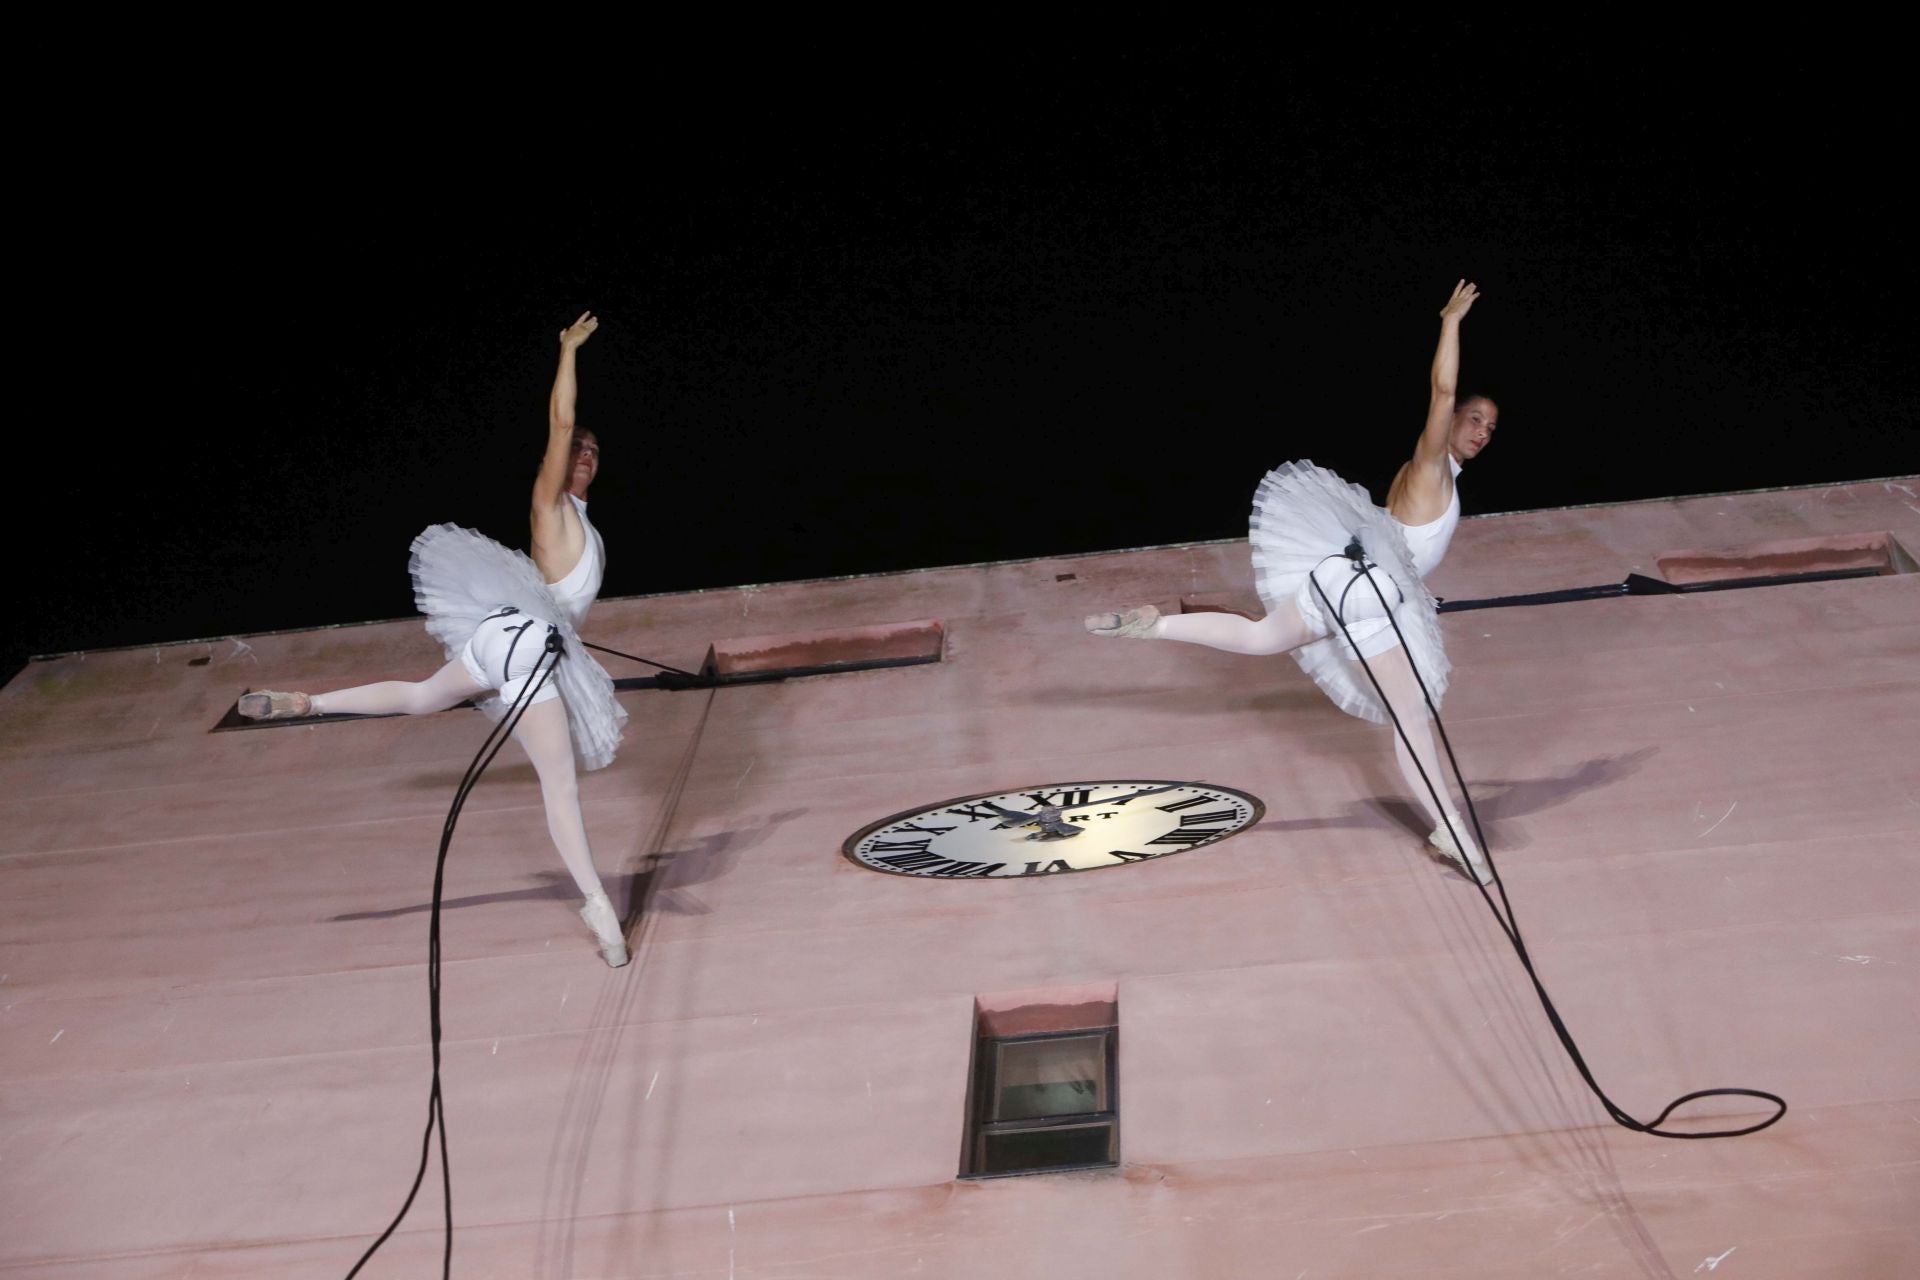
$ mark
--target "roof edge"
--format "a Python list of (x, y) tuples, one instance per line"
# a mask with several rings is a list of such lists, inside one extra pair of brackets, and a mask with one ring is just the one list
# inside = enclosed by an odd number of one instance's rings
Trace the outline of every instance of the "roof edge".
[[(1050, 561), (1066, 561), (1141, 552), (1224, 545), (1245, 540), (1240, 538), (1220, 538), (1066, 553), (1038, 555), (809, 578), (728, 585), (603, 598), (603, 604), (875, 579), (968, 569), (986, 569)], [(1880, 477), (1644, 498), (1481, 513), (1464, 518), (1474, 520), (1523, 515), (1678, 502), (1710, 498), (1829, 489), (1920, 480), (1920, 473)], [(176, 647), (384, 625), (415, 620), (419, 614), (400, 617), (325, 624), (28, 655), (28, 664), (79, 656)]]

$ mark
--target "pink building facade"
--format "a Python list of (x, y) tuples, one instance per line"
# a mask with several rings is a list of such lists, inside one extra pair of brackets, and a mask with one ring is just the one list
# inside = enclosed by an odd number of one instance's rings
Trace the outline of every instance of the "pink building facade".
[[(1878, 564), (1876, 576), (1446, 614), (1454, 676), (1444, 713), (1535, 959), (1603, 1085), (1643, 1118), (1683, 1091), (1732, 1084), (1782, 1093), (1793, 1111), (1764, 1134), (1718, 1142), (1669, 1142), (1613, 1127), (1565, 1060), (1474, 886), (1428, 856), (1382, 729), (1334, 711), (1288, 660), (1086, 637), (1080, 616), (1109, 604), (1256, 608), (1244, 543), (1221, 543), (601, 602), (587, 638), (689, 668), (713, 651), (735, 671), (872, 657), (921, 661), (710, 689), (623, 692), (631, 720), (619, 760), (581, 785), (598, 862), (632, 919), (633, 964), (606, 970), (578, 922), (525, 760), (503, 753), (467, 806), (450, 859), (444, 923), (445, 1079), (460, 1277), (892, 1278), (899, 1277), (1718, 1277), (1855, 1280), (1920, 1272), (1920, 668), (1920, 483), (1909, 479), (1469, 519), (1432, 587), (1455, 601), (1653, 577), (1681, 583)], [(0, 1273), (73, 1280), (341, 1276), (398, 1206), (418, 1156), (429, 1072), (423, 965), (432, 859), (450, 793), (487, 727), (473, 712), (215, 732), (240, 692), (428, 674), (439, 656), (416, 620), (38, 659), (0, 693)], [(873, 823), (963, 797), (1103, 780), (1191, 782), (1252, 796), (1262, 811), (1230, 836), (1088, 871), (996, 877), (881, 874), (842, 852)], [(1119, 1134), (1114, 1168), (963, 1179), (978, 1035), (1066, 1031), (1118, 1027), (1108, 1103)], [(436, 1275), (440, 1200), (434, 1182), (366, 1276)], [(1727, 1124), (1762, 1113), (1720, 1099), (1702, 1109)]]

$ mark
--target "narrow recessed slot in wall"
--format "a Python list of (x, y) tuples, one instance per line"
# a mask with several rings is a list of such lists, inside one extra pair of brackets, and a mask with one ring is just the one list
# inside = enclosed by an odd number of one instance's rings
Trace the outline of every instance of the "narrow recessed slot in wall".
[(1890, 532), (1880, 531), (1762, 542), (1739, 547), (1667, 551), (1656, 556), (1656, 565), (1664, 581), (1682, 588), (1708, 583), (1823, 576), (1874, 576), (1916, 572), (1916, 563)]
[(1117, 988), (1113, 983), (977, 997), (960, 1178), (990, 1178), (1114, 1167), (1119, 1163), (1119, 1112)]
[(1661, 596), (1804, 584), (1920, 571), (1912, 555), (1888, 532), (1869, 532), (1763, 542), (1740, 547), (1662, 552), (1654, 558), (1661, 578), (1629, 573), (1623, 582), (1491, 598), (1440, 601), (1439, 612), (1532, 606), (1628, 596)]
[(918, 620), (829, 630), (730, 639), (713, 643), (702, 671), (722, 684), (749, 683), (814, 675), (942, 662), (944, 651), (944, 624), (937, 620)]
[[(274, 729), (321, 724), (392, 718), (388, 715), (333, 714), (274, 720), (253, 720), (240, 717), (237, 708), (239, 697), (254, 690), (250, 688), (242, 690), (209, 732)], [(295, 678), (273, 687), (283, 690), (304, 690), (301, 682)], [(476, 704), (470, 701), (464, 701), (449, 710), (474, 709)]]
[(1264, 610), (1252, 590), (1238, 592), (1223, 592), (1201, 593), (1179, 597), (1177, 611), (1182, 614), (1209, 613), (1223, 613), (1232, 614), (1255, 621), (1263, 616)]

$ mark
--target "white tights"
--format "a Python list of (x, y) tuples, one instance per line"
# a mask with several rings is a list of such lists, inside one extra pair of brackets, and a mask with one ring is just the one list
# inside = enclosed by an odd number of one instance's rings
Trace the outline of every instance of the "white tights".
[(1208, 612), (1162, 615), (1155, 627), (1156, 637), (1199, 644), (1229, 652), (1248, 655), (1270, 655), (1289, 651), (1321, 637), (1302, 617), (1295, 606), (1288, 604), (1257, 621), (1251, 621), (1237, 614)]
[[(525, 708), (512, 735), (533, 765), (541, 783), (549, 833), (559, 854), (584, 897), (604, 891), (595, 867), (579, 804), (576, 767), (565, 706), (561, 699), (553, 698)], [(427, 679), (419, 682), (387, 681), (312, 696), (312, 707), (315, 714), (425, 714), (450, 708), (470, 698), (492, 692), (491, 687), (475, 683), (461, 662), (455, 659)]]
[[(1413, 745), (1411, 752), (1399, 732), (1393, 730), (1395, 757), (1406, 784), (1437, 830), (1452, 825), (1454, 836), (1471, 857), (1478, 847), (1454, 804), (1439, 764), (1426, 705), (1404, 648), (1395, 642), (1392, 648), (1367, 660), (1386, 700)], [(1231, 613), (1198, 613), (1161, 616), (1155, 627), (1156, 636), (1246, 655), (1275, 655), (1324, 637), (1305, 620), (1293, 604), (1287, 603), (1256, 622)], [(1353, 675), (1362, 688), (1372, 686), (1356, 661)], [(1431, 790), (1420, 774), (1422, 769), (1433, 784)], [(1436, 805), (1435, 793), (1442, 798), (1444, 809)]]
[(426, 714), (450, 708), (472, 697), (491, 692), (489, 688), (474, 681), (461, 661), (449, 662), (428, 679), (416, 682), (386, 681), (311, 696), (312, 709), (315, 714), (355, 714), (359, 715)]

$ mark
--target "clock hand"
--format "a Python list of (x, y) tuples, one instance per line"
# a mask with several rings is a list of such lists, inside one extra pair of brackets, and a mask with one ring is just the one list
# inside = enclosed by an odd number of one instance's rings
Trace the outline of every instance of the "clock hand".
[(1002, 818), (992, 829), (1001, 830), (1037, 826), (1042, 829), (1026, 836), (1027, 840), (1045, 840), (1074, 837), (1082, 834), (1082, 830), (1063, 821), (1060, 817), (1060, 806), (1048, 806), (1036, 812), (1029, 813), (1012, 810), (988, 801), (978, 801), (980, 805), (991, 810)]
[(976, 803), (991, 810), (1004, 819), (991, 829), (1000, 830), (1030, 825), (1040, 821), (1040, 813), (1025, 813), (1009, 809), (984, 800)]
[(1074, 837), (1083, 834), (1083, 830), (1059, 818), (1059, 808), (1049, 807), (1036, 816), (1036, 820), (1043, 830), (1025, 836), (1028, 841), (1047, 840)]

